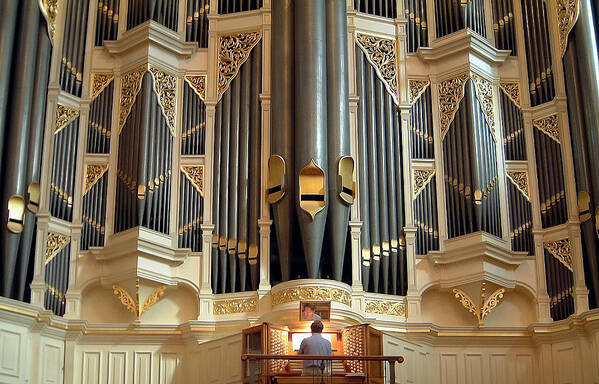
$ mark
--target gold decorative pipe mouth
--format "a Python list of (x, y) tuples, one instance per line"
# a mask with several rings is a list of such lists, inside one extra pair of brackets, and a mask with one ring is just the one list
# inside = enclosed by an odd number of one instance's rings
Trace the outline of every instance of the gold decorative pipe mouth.
[(284, 197), (286, 185), (285, 186), (286, 168), (286, 164), (284, 159), (278, 155), (273, 155), (269, 158), (268, 165), (268, 177), (267, 194), (266, 199), (268, 203), (272, 204), (278, 202)]
[(23, 197), (19, 195), (14, 195), (9, 198), (8, 203), (8, 218), (7, 227), (10, 232), (18, 234), (22, 232), (24, 227), (25, 213), (25, 201)]
[(326, 204), (325, 172), (321, 168), (317, 166), (313, 159), (312, 159), (308, 165), (303, 168), (299, 176), (300, 208), (310, 215), (311, 220), (314, 220), (316, 214), (323, 210)]

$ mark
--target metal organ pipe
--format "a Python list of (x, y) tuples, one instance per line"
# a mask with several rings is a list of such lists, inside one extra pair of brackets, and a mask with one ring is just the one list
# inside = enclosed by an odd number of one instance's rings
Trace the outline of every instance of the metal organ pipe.
[(262, 72), (262, 44), (258, 43), (254, 50), (250, 58), (252, 67), (250, 92), (250, 109), (249, 146), (248, 175), (250, 182), (249, 190), (248, 215), (248, 235), (249, 239), (248, 258), (250, 269), (251, 286), (253, 291), (258, 288), (259, 276), (259, 267), (258, 263), (259, 251), (259, 242), (258, 223), (259, 213), (262, 196), (261, 184), (257, 182), (260, 178), (261, 129), (261, 110), (259, 96), (261, 90)]

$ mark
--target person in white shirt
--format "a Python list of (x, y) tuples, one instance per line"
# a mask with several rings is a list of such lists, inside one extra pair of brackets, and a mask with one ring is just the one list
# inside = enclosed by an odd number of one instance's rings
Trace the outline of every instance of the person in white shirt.
[[(332, 346), (330, 341), (322, 337), (321, 333), (324, 327), (322, 321), (318, 320), (311, 323), (311, 329), (312, 335), (302, 340), (299, 351), (299, 355), (307, 355), (328, 356), (332, 356)], [(330, 375), (331, 371), (331, 360), (303, 360), (303, 375), (316, 376), (323, 374), (326, 375)]]

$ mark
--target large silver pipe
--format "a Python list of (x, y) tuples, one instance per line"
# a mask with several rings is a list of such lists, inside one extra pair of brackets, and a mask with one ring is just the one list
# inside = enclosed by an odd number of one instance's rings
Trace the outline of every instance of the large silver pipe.
[(153, 155), (154, 148), (149, 149), (150, 139), (149, 126), (151, 123), (151, 115), (156, 106), (157, 101), (152, 90), (152, 86), (153, 79), (150, 72), (146, 72), (142, 78), (143, 95), (141, 107), (141, 119), (139, 123), (139, 146), (140, 150), (137, 162), (136, 172), (137, 176), (137, 222), (140, 226), (144, 225), (144, 220), (146, 204), (146, 199), (149, 194), (147, 192), (149, 177), (153, 176), (148, 174), (148, 157)]
[[(395, 123), (394, 119), (395, 113), (395, 105), (390, 94), (385, 91), (386, 113), (386, 130), (388, 138), (386, 152), (386, 162), (388, 166), (387, 185), (388, 190), (389, 224), (390, 248), (391, 293), (396, 294), (397, 286), (397, 266), (399, 239), (397, 217), (397, 211), (396, 196), (397, 194), (395, 173), (399, 171), (395, 169), (395, 156), (397, 156), (395, 142), (399, 138), (395, 136)], [(388, 284), (385, 287), (387, 290)]]
[(222, 103), (218, 103), (215, 108), (214, 136), (212, 182), (212, 201), (213, 205), (212, 210), (212, 218), (214, 226), (214, 229), (212, 241), (212, 248), (211, 252), (212, 256), (212, 292), (217, 293), (219, 277), (218, 249), (220, 229), (220, 190), (221, 150), (220, 152), (221, 144)]
[(220, 293), (224, 293), (226, 289), (227, 279), (227, 257), (228, 223), (228, 213), (230, 208), (228, 202), (228, 193), (229, 189), (228, 185), (229, 177), (229, 152), (231, 105), (231, 87), (223, 95), (221, 99), (222, 107), (221, 140), (221, 144), (220, 192), (220, 201), (219, 242), (220, 276)]
[[(313, 279), (318, 277), (326, 221), (330, 196), (326, 196), (325, 188), (327, 175), (325, 173), (328, 168), (326, 142), (327, 144), (327, 116), (326, 45), (325, 20), (326, 8), (324, 0), (316, 0), (295, 5), (294, 12), (295, 42), (295, 83), (299, 86), (295, 87), (295, 141), (296, 145), (295, 160), (295, 171), (299, 178), (299, 198), (296, 208), (306, 261), (308, 277)], [(318, 207), (309, 213), (302, 206)]]
[(349, 105), (347, 27), (346, 5), (344, 0), (332, 0), (326, 2), (326, 52), (327, 120), (328, 132), (327, 143), (328, 181), (327, 192), (329, 209), (327, 221), (327, 239), (332, 259), (333, 280), (342, 281), (342, 276), (349, 219), (349, 207), (340, 197), (341, 189), (339, 171), (340, 159), (350, 154)]
[(379, 219), (379, 225), (381, 238), (382, 258), (382, 271), (381, 271), (383, 287), (383, 292), (386, 293), (388, 288), (388, 275), (390, 248), (388, 213), (387, 207), (388, 203), (387, 182), (388, 168), (386, 154), (386, 143), (388, 140), (388, 136), (385, 118), (387, 112), (385, 106), (385, 95), (387, 91), (381, 81), (377, 78), (375, 82), (376, 127), (376, 141), (377, 159), (378, 181)]
[(251, 75), (253, 70), (252, 61), (248, 60), (241, 68), (240, 79), (241, 83), (240, 98), (239, 138), (238, 193), (238, 243), (237, 252), (239, 268), (240, 284), (240, 291), (246, 291), (248, 236), (248, 200), (249, 174), (248, 170), (249, 156), (250, 103)]
[(227, 249), (229, 257), (229, 275), (230, 291), (234, 293), (236, 289), (237, 265), (237, 261), (236, 257), (238, 238), (238, 206), (239, 150), (239, 140), (240, 128), (239, 124), (240, 88), (241, 79), (238, 75), (230, 85), (231, 89), (231, 121), (229, 137), (230, 146), (229, 149), (229, 170), (228, 197), (229, 201), (228, 218), (228, 238)]
[[(249, 188), (248, 231), (249, 244), (248, 253), (248, 262), (250, 266), (250, 271), (252, 290), (258, 289), (259, 273), (259, 242), (258, 223), (259, 213), (262, 196), (262, 191), (260, 181), (261, 127), (261, 112), (259, 96), (261, 89), (261, 85), (262, 73), (261, 69), (262, 57), (262, 46), (259, 42), (254, 48), (250, 59), (252, 63), (252, 77), (250, 95), (250, 133), (249, 144), (250, 148), (249, 157), (249, 176), (250, 184)], [(290, 210), (290, 215), (294, 215), (294, 210)]]
[(0, 160), (2, 167), (4, 167), (3, 158), (5, 133), (6, 131), (6, 120), (8, 112), (9, 95), (10, 83), (12, 79), (11, 73), (13, 66), (13, 50), (15, 46), (14, 41), (15, 39), (18, 7), (21, 2), (18, 0), (5, 0), (2, 5), (2, 12), (0, 12)]

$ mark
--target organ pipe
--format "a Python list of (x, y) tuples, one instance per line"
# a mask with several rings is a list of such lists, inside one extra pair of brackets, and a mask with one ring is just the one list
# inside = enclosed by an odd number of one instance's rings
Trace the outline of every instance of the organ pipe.
[(127, 29), (131, 29), (149, 20), (153, 20), (176, 32), (178, 19), (179, 0), (128, 0), (127, 21)]
[(486, 38), (485, 13), (484, 0), (459, 1), (451, 0), (435, 0), (435, 11), (436, 31), (437, 39), (462, 29), (468, 28)]
[(66, 12), (65, 27), (63, 39), (62, 54), (62, 60), (60, 78), (61, 89), (81, 98), (81, 91), (83, 67), (85, 54), (85, 47), (87, 32), (87, 20), (89, 1), (66, 0), (65, 8)]
[(354, 7), (356, 11), (369, 14), (393, 19), (397, 17), (396, 0), (354, 0)]
[(517, 49), (514, 19), (513, 0), (492, 0), (493, 22), (493, 27), (496, 47), (501, 50), (511, 50), (510, 56), (517, 56)]
[(404, 0), (405, 17), (407, 20), (407, 26), (406, 30), (407, 34), (407, 51), (410, 53), (416, 52), (420, 46), (425, 47), (429, 46), (428, 39), (427, 14), (426, 0)]
[(187, 0), (186, 27), (186, 41), (193, 41), (197, 42), (200, 48), (208, 48), (208, 16), (210, 9), (210, 0)]
[(102, 46), (105, 40), (117, 40), (119, 16), (120, 0), (99, 0), (96, 19), (95, 40), (95, 46)]
[(260, 9), (262, 6), (263, 0), (219, 0), (218, 5), (219, 3), (218, 12), (220, 14), (228, 14)]

